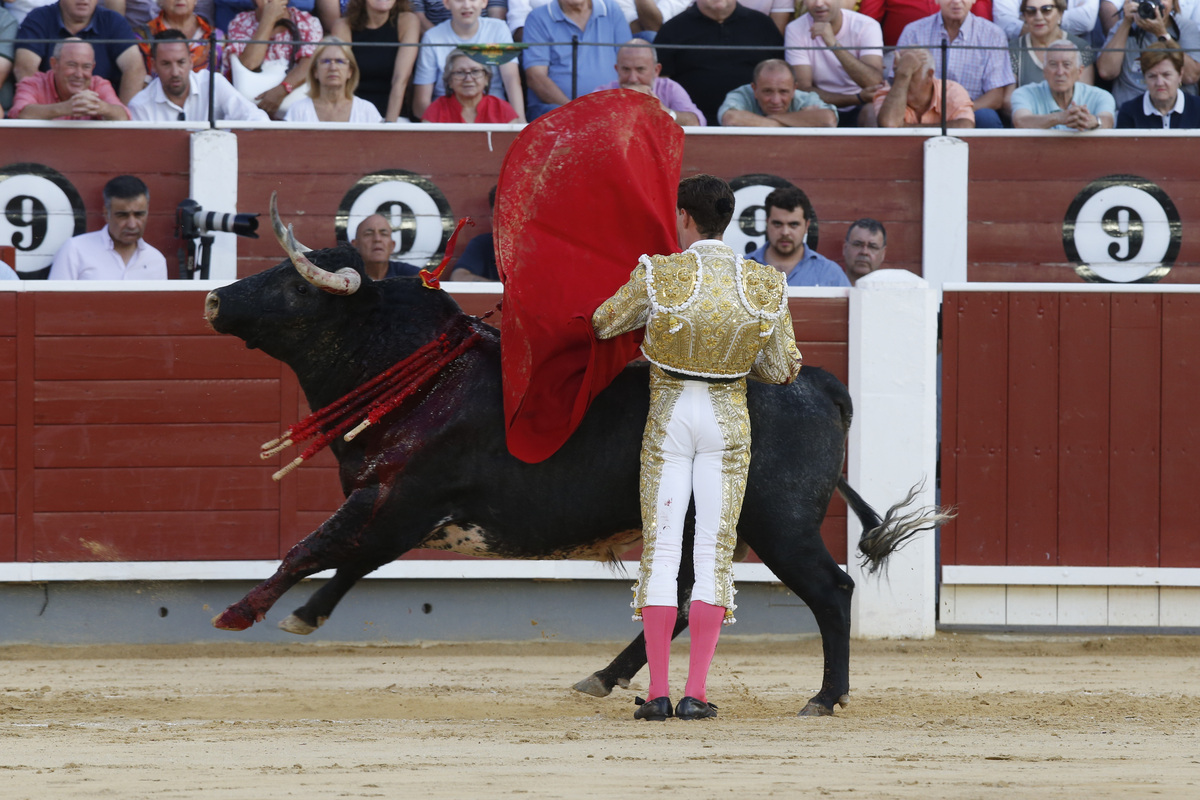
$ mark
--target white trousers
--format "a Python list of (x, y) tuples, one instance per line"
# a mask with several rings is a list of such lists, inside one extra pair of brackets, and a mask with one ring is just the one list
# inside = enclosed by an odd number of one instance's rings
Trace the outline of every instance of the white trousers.
[(696, 517), (693, 556), (695, 579), (690, 598), (728, 609), (731, 622), (733, 609), (732, 560), (749, 459), (749, 423), (746, 411), (744, 382), (721, 384), (689, 380), (676, 380), (653, 369), (651, 417), (643, 444), (642, 469), (642, 497), (645, 546), (639, 587), (635, 587), (635, 610), (647, 605), (674, 606), (678, 603), (677, 585), (688, 500), (695, 499)]

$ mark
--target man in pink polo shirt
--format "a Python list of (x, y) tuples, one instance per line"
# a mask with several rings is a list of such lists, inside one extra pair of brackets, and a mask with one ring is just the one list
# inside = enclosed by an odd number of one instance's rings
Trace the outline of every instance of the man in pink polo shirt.
[(806, 14), (787, 25), (785, 36), (786, 58), (793, 70), (798, 90), (817, 92), (822, 100), (835, 106), (838, 110), (840, 127), (855, 127), (858, 123), (859, 112), (864, 105), (869, 105), (875, 93), (883, 85), (883, 48), (882, 31), (878, 22), (868, 16), (842, 8), (838, 0), (808, 0)]
[(51, 67), (48, 72), (35, 74), (23, 79), (18, 83), (9, 117), (16, 119), (129, 120), (128, 110), (121, 102), (109, 81), (94, 75), (95, 59), (92, 45), (82, 40), (72, 38), (56, 43), (50, 61)]

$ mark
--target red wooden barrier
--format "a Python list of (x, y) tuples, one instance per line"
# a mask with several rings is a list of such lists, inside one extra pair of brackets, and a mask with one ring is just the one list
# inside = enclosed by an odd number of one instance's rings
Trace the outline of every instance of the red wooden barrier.
[[(269, 476), (283, 464), (279, 457), (262, 462), (257, 447), (308, 412), (296, 381), (289, 369), (236, 339), (211, 332), (202, 320), (203, 292), (0, 292), (0, 561), (274, 560), (323, 521), (341, 502), (333, 457), (326, 452), (278, 484)], [(837, 300), (792, 300), (796, 329), (808, 364), (823, 365), (845, 380), (847, 301)], [(845, 552), (845, 505), (837, 499), (822, 532), (834, 553)], [(494, 307), (498, 295), (457, 295), (467, 312), (482, 313)], [(409, 557), (444, 557), (448, 554), (419, 551)]]
[(1200, 389), (1200, 362), (1193, 347), (1200, 330), (1200, 298), (1190, 294), (1136, 293), (1031, 293), (1025, 292), (947, 292), (944, 307), (944, 419), (942, 453), (942, 501), (959, 506), (959, 517), (942, 532), (943, 564), (979, 565), (1200, 567), (1200, 537), (1195, 533), (1197, 464), (1192, 454), (1200, 443), (1200, 424), (1195, 423), (1192, 400)]

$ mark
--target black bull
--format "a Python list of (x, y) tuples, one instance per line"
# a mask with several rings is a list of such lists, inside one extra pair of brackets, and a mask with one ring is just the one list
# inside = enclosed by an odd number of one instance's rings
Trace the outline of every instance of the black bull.
[[(430, 547), (504, 558), (613, 558), (640, 541), (639, 453), (648, 407), (648, 374), (645, 365), (630, 365), (596, 400), (579, 429), (552, 458), (533, 465), (516, 460), (506, 449), (501, 395), (500, 338), (496, 330), (465, 315), (446, 291), (426, 288), (417, 277), (374, 282), (365, 277), (356, 251), (346, 247), (309, 253), (312, 262), (330, 272), (348, 268), (360, 274), (362, 287), (342, 296), (315, 288), (289, 261), (210, 293), (205, 313), (215, 331), (234, 335), (293, 368), (312, 408), (321, 409), (420, 348), (456, 319), (481, 333), (481, 340), (446, 366), (406, 404), (349, 443), (338, 437), (332, 443), (346, 500), (335, 514), (288, 552), (276, 573), (214, 619), (215, 627), (242, 631), (261, 619), (287, 590), (307, 576), (333, 567), (335, 575), (279, 626), (293, 633), (311, 633), (327, 619), (338, 602), (360, 578), (415, 548)], [(821, 540), (820, 527), (835, 489), (841, 492), (864, 526), (859, 548), (873, 569), (911, 535), (942, 521), (936, 512), (900, 515), (901, 502), (882, 520), (840, 476), (852, 407), (845, 386), (823, 370), (805, 366), (796, 382), (786, 387), (750, 383), (748, 401), (755, 437), (738, 538), (814, 613), (824, 643), (823, 685), (801, 713), (822, 716), (848, 700), (851, 578), (841, 570)], [(639, 635), (613, 662), (575, 687), (602, 697), (617, 684), (626, 685), (645, 663), (644, 639)], [(681, 611), (693, 576), (689, 556), (680, 573)], [(682, 613), (676, 635), (688, 624)]]

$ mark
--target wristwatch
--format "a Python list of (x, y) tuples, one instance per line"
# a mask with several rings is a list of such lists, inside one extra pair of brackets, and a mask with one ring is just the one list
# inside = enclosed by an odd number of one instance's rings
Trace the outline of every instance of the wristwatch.
[(671, 119), (677, 121), (678, 116), (676, 111), (668, 108), (666, 110)]

